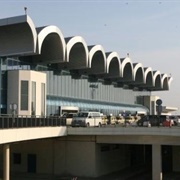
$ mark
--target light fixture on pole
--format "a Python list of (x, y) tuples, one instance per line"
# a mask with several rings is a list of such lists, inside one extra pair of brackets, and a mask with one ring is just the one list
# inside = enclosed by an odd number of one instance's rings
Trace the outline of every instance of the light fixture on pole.
[(17, 108), (17, 104), (16, 103), (12, 103), (10, 104), (10, 108), (13, 116), (14, 114), (15, 116)]
[(27, 15), (27, 7), (24, 7), (25, 15)]

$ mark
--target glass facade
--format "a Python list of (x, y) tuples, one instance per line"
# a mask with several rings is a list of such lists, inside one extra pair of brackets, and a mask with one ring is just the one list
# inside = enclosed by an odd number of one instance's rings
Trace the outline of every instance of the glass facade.
[(86, 79), (73, 79), (68, 75), (63, 75), (59, 76), (54, 74), (53, 71), (47, 71), (47, 106), (46, 104), (47, 110), (47, 115), (54, 114), (59, 114), (59, 106), (78, 106), (80, 110), (96, 110), (100, 111), (105, 114), (113, 113), (114, 114), (118, 114), (121, 110), (129, 111), (133, 112), (138, 111), (143, 109), (144, 110), (142, 106), (136, 104), (136, 97), (144, 95), (149, 95), (150, 92), (141, 91), (141, 92), (130, 90), (131, 89), (116, 88), (112, 85), (103, 85), (101, 82), (91, 83)]
[[(117, 88), (112, 85), (105, 85), (101, 82), (92, 83), (88, 82), (88, 79), (73, 79), (70, 75), (68, 71), (66, 72), (63, 71), (58, 74), (47, 66), (43, 66), (32, 64), (29, 62), (24, 63), (16, 58), (14, 59), (10, 58), (6, 58), (1, 65), (2, 73), (2, 83), (1, 94), (2, 92), (1, 109), (1, 111), (4, 106), (6, 111), (7, 97), (7, 80), (6, 71), (9, 70), (21, 69), (41, 71), (45, 72), (47, 76), (47, 87), (45, 87), (45, 84), (41, 84), (41, 115), (59, 114), (59, 106), (77, 106), (83, 110), (98, 110), (105, 113), (117, 113), (122, 110), (131, 111), (135, 111), (142, 108), (138, 105), (136, 100), (138, 96), (150, 95), (150, 91), (134, 91), (130, 89)], [(27, 82), (22, 82), (21, 91), (21, 110), (28, 110), (28, 86)], [(32, 82), (32, 97), (31, 102), (32, 114), (35, 114), (34, 109), (36, 109), (36, 92), (35, 94), (36, 85)]]
[(36, 82), (32, 82), (32, 94), (31, 107), (31, 115), (36, 115)]
[(21, 81), (21, 93), (20, 91), (21, 97), (20, 95), (21, 99), (20, 104), (20, 109), (23, 110), (28, 110), (28, 83), (29, 85), (28, 81)]
[(41, 83), (41, 115), (44, 116), (45, 114), (45, 84), (43, 83)]
[(59, 114), (59, 107), (62, 106), (68, 106), (79, 107), (80, 110), (85, 111), (89, 111), (87, 110), (94, 111), (101, 111), (99, 112), (109, 115), (107, 114), (112, 114), (116, 115), (123, 111), (129, 112), (129, 113), (133, 114), (137, 112), (138, 111), (143, 111), (148, 112), (148, 109), (140, 105), (131, 105), (119, 103), (106, 102), (100, 101), (91, 100), (79, 99), (62, 97), (50, 96), (48, 94), (46, 103), (47, 107), (47, 115), (54, 114)]

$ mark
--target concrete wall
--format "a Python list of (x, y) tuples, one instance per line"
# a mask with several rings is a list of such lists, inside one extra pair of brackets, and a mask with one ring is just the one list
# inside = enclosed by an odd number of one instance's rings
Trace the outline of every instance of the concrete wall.
[(96, 147), (97, 147), (96, 158), (96, 168), (97, 176), (99, 176), (113, 172), (118, 171), (125, 168), (130, 166), (130, 154), (129, 147), (128, 145), (118, 144), (97, 144)]
[[(51, 174), (53, 171), (53, 152), (52, 154), (53, 150), (52, 140), (44, 141), (45, 140), (40, 140), (38, 141), (22, 143), (19, 143), (11, 146), (11, 171), (14, 172), (27, 172), (27, 158), (28, 154), (36, 154), (37, 158), (37, 166), (36, 164), (37, 169), (37, 173), (44, 173)], [(13, 164), (13, 153), (21, 153), (21, 164)]]
[(94, 140), (93, 140), (91, 136), (86, 136), (88, 137), (71, 137), (66, 138), (66, 143), (63, 139), (59, 139), (59, 141), (56, 141), (56, 147), (55, 172), (57, 174), (63, 174), (70, 175), (95, 177), (96, 175), (95, 168), (96, 170), (95, 151), (96, 145)]
[(150, 95), (152, 96), (144, 96), (144, 104), (143, 105), (147, 107), (147, 109), (148, 107), (150, 111), (150, 115), (156, 115), (157, 114), (156, 109), (156, 100), (160, 97), (156, 96)]
[[(34, 115), (41, 115), (41, 109), (44, 107), (41, 107), (41, 83), (44, 83), (46, 88), (46, 74), (41, 72), (24, 70), (10, 70), (12, 71), (8, 71), (8, 86), (7, 105), (7, 113), (11, 115), (12, 111), (9, 107), (10, 107), (10, 104), (17, 104), (17, 109), (16, 114), (21, 115), (31, 115), (32, 111), (31, 109), (32, 93), (32, 81), (36, 82), (36, 114)], [(28, 110), (22, 110), (20, 109), (21, 95), (21, 81), (24, 80), (29, 82), (28, 93)], [(44, 98), (45, 104), (45, 109), (46, 109), (46, 90), (45, 93), (45, 100)], [(46, 110), (45, 110), (45, 114), (46, 114)]]
[[(96, 141), (96, 137), (94, 136), (67, 136), (65, 141), (61, 138), (58, 142), (63, 141), (60, 143), (55, 143), (56, 148), (54, 148), (60, 152), (55, 152), (56, 156), (55, 161), (58, 161), (54, 164), (58, 164), (60, 165), (55, 167), (55, 174), (64, 173), (70, 175), (80, 176), (87, 177), (96, 177), (113, 172), (120, 170), (130, 165), (130, 157), (128, 153), (128, 146), (126, 145), (121, 145), (117, 146), (113, 144), (107, 145), (101, 144), (97, 144)], [(106, 151), (104, 151), (104, 146), (108, 146), (110, 148)], [(58, 168), (59, 166), (59, 171), (58, 172)]]
[[(96, 144), (95, 136), (72, 136), (68, 137), (65, 137), (53, 139), (40, 140), (32, 141), (21, 142), (14, 144), (10, 144), (11, 160), (11, 172), (16, 172), (27, 173), (27, 164), (28, 164), (27, 160), (28, 154), (35, 154), (37, 159), (36, 170), (36, 174), (59, 175), (64, 176), (93, 177), (97, 177), (108, 173), (117, 171), (126, 167), (129, 166), (129, 159), (128, 150), (126, 145), (119, 145), (117, 149), (116, 146), (111, 144), (108, 151), (103, 150), (104, 145)], [(13, 164), (13, 153), (21, 153), (21, 164)], [(2, 165), (2, 148), (0, 148), (0, 160)], [(3, 170), (1, 165), (0, 170)]]

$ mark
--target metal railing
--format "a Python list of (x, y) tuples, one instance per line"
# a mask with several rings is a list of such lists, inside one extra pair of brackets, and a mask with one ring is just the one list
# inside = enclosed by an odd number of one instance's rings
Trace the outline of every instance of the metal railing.
[(0, 129), (15, 128), (19, 128), (34, 127), (38, 127), (59, 126), (66, 126), (66, 121), (58, 116), (29, 116), (7, 115), (1, 115), (0, 118)]

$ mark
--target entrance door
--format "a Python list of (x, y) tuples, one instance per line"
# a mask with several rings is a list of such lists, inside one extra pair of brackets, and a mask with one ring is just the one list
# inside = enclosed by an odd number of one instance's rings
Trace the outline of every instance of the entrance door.
[(27, 161), (27, 169), (29, 173), (36, 173), (36, 154), (28, 154)]
[(172, 165), (173, 167), (172, 162), (172, 146), (169, 146), (166, 145), (162, 146), (162, 172), (167, 172), (165, 173), (169, 172), (172, 172)]

